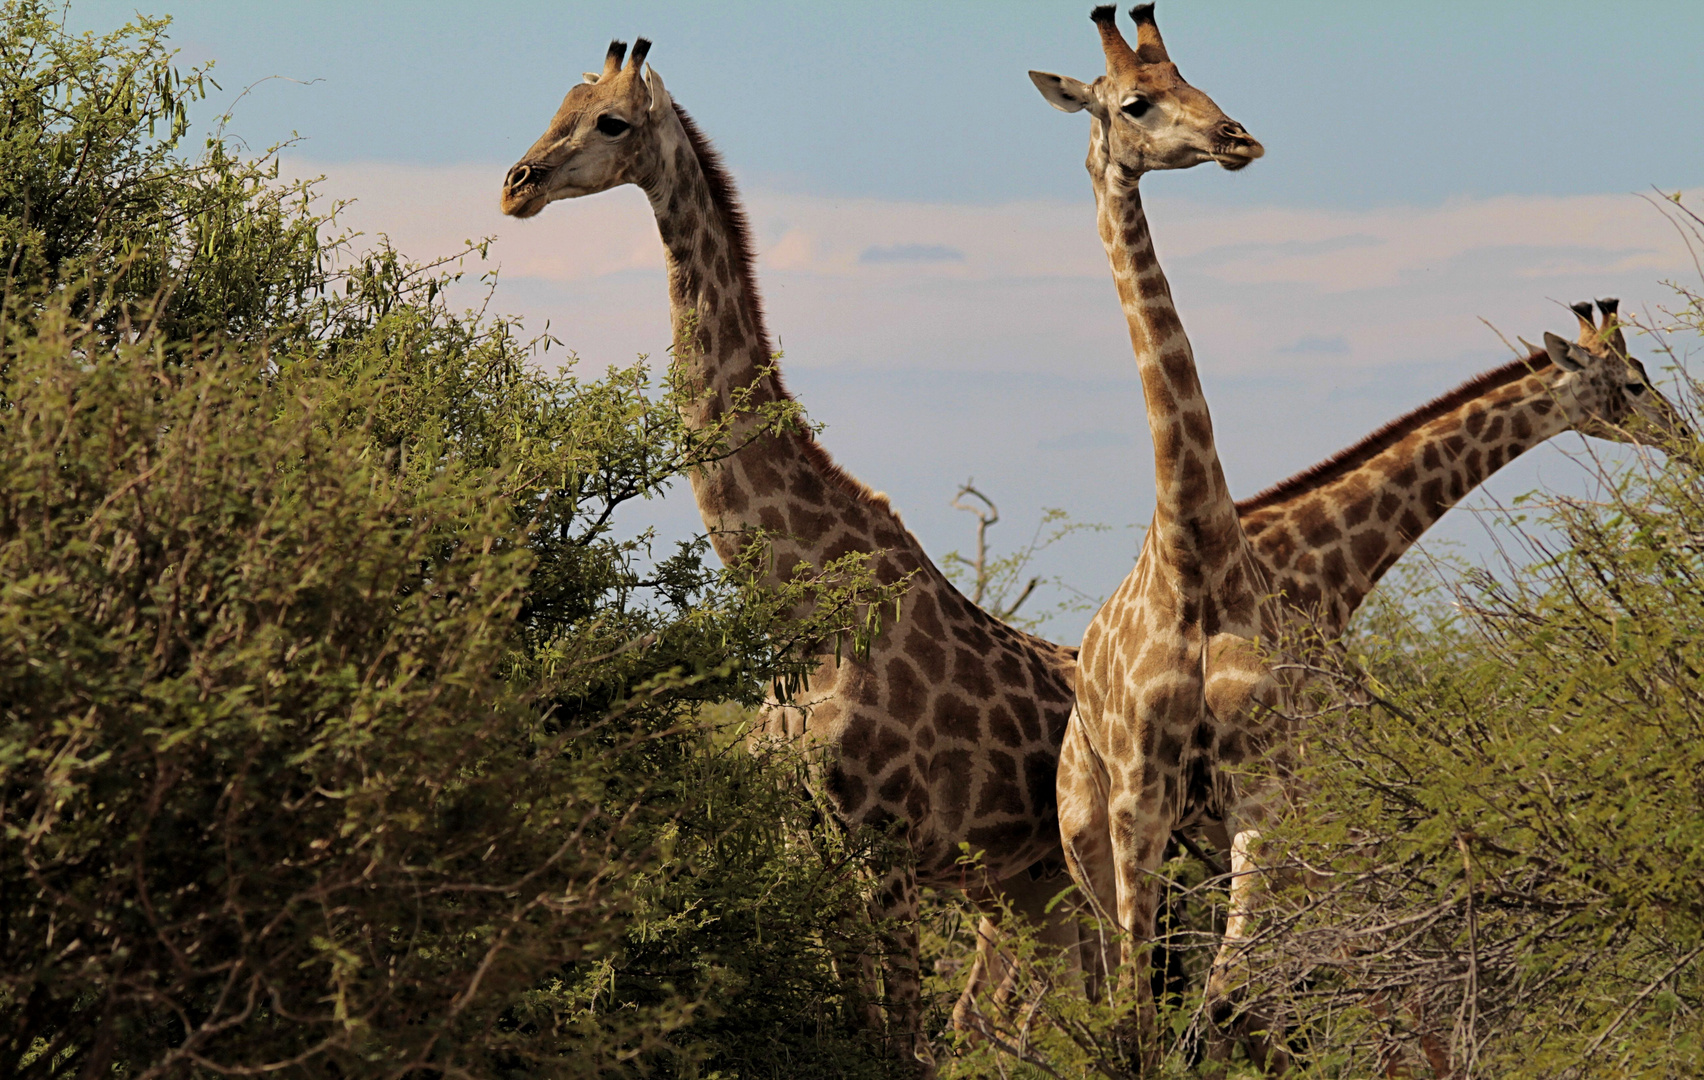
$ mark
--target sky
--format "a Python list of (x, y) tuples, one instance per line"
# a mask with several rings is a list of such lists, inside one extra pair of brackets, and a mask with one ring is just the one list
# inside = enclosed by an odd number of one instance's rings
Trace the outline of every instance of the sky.
[[(1045, 551), (1036, 568), (1091, 597), (1109, 594), (1126, 572), (1152, 505), (1151, 456), (1129, 344), (1097, 236), (1084, 162), (1088, 120), (1049, 109), (1024, 75), (1031, 67), (1092, 79), (1103, 66), (1087, 3), (504, 3), (161, 0), (185, 65), (215, 61), (210, 117), (235, 103), (230, 129), (256, 150), (290, 138), (285, 167), (354, 202), (343, 221), (423, 259), (487, 235), (502, 275), (493, 304), (559, 336), (589, 373), (663, 351), (669, 339), (662, 255), (647, 202), (632, 187), (554, 206), (526, 223), (496, 213), (497, 187), (582, 71), (598, 69), (609, 39), (652, 38), (651, 64), (722, 151), (749, 206), (759, 248), (759, 278), (789, 380), (837, 459), (892, 500), (934, 557), (971, 544), (973, 521), (947, 504), (967, 477), (1001, 504), (996, 546), (1026, 541), (1046, 506), (1113, 527)], [(1651, 193), (1704, 190), (1696, 102), (1704, 98), (1704, 3), (1246, 3), (1161, 0), (1158, 20), (1181, 73), (1263, 141), (1268, 156), (1235, 176), (1207, 166), (1143, 180), (1152, 229), (1196, 353), (1232, 492), (1248, 496), (1510, 355), (1498, 337), (1572, 331), (1566, 301), (1619, 294), (1626, 309), (1652, 312), (1699, 272)], [(1515, 463), (1435, 530), (1473, 553), (1496, 546), (1486, 510), (1532, 488), (1579, 489), (1583, 440), (1569, 435)], [(633, 508), (623, 526), (685, 537), (699, 525), (688, 494)], [(132, 3), (76, 0), (65, 18), (74, 29), (110, 29), (136, 11)], [(1048, 633), (1075, 641), (1088, 617), (1059, 618)]]

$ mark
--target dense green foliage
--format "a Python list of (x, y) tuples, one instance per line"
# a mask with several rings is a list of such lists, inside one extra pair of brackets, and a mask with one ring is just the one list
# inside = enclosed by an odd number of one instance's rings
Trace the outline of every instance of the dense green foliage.
[(843, 973), (872, 938), (861, 918), (870, 841), (825, 829), (789, 755), (752, 756), (729, 729), (768, 688), (797, 682), (801, 644), (867, 634), (874, 592), (856, 560), (808, 571), (779, 591), (704, 566), (702, 544), (650, 560), (648, 538), (620, 539), (613, 515), (725, 448), (717, 432), (687, 432), (672, 394), (636, 366), (591, 379), (541, 373), (513, 324), (449, 311), (444, 269), (415, 266), (388, 249), (355, 258), (298, 186), (276, 186), (270, 157), (247, 161), (216, 139), (192, 159), (178, 146), (205, 72), (174, 73), (160, 23), (145, 20), (104, 40), (66, 38), (41, 4), (8, 3), (0, 20), (0, 254), (8, 265), (0, 355), (0, 1074), (394, 1076), (419, 1068), (468, 1075), (880, 1076), (886, 1059), (854, 1030), (861, 1007)]

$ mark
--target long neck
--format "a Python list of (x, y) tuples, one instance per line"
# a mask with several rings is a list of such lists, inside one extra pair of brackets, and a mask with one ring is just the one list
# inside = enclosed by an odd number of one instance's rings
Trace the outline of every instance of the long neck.
[(754, 407), (784, 397), (777, 379), (766, 374), (773, 369), (773, 355), (752, 273), (744, 216), (731, 183), (703, 139), (688, 131), (689, 120), (671, 111), (660, 130), (657, 158), (642, 186), (653, 207), (666, 254), (674, 352), (678, 374), (701, 394), (700, 404), (688, 410), (689, 422), (705, 427), (732, 408), (736, 399), (749, 398)]
[(1127, 323), (1143, 389), (1155, 460), (1156, 511), (1150, 541), (1162, 565), (1174, 572), (1177, 586), (1188, 594), (1205, 587), (1208, 579), (1230, 565), (1241, 541), (1241, 528), (1216, 450), (1210, 416), (1197, 375), (1192, 351), (1156, 255), (1134, 176), (1126, 179), (1106, 167), (1098, 122), (1089, 158), (1097, 203), (1098, 225)]
[(1483, 376), (1389, 425), (1334, 458), (1239, 506), (1254, 554), (1269, 570), (1274, 588), (1314, 619), (1328, 637), (1342, 633), (1353, 613), (1383, 575), (1448, 510), (1489, 477), (1530, 448), (1573, 426), (1553, 384), (1561, 374), (1537, 356)]
[(715, 431), (727, 443), (725, 456), (691, 471), (694, 494), (714, 548), (725, 563), (738, 557), (752, 535), (760, 530), (771, 543), (770, 578), (785, 580), (801, 560), (818, 567), (850, 551), (893, 552), (876, 568), (884, 580), (928, 563), (917, 543), (884, 500), (835, 465), (807, 429), (763, 430), (774, 418), (761, 415), (763, 407), (789, 401), (778, 375), (756, 286), (744, 215), (731, 182), (711, 148), (685, 115), (671, 113), (660, 135), (659, 149), (641, 185), (652, 203), (666, 252), (676, 372), (696, 396), (682, 411), (689, 428)]

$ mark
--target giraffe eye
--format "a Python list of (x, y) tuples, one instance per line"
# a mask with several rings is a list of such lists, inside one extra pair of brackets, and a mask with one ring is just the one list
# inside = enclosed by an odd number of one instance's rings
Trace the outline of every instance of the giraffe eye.
[(1644, 393), (1647, 388), (1645, 384), (1641, 383), (1629, 383), (1625, 385), (1626, 391), (1633, 396), (1638, 396)]
[(1152, 103), (1146, 99), (1136, 98), (1124, 104), (1121, 110), (1127, 115), (1133, 118), (1140, 118), (1148, 112)]
[(597, 130), (607, 136), (614, 137), (618, 136), (629, 130), (631, 125), (625, 121), (615, 116), (607, 114), (599, 117), (596, 123)]

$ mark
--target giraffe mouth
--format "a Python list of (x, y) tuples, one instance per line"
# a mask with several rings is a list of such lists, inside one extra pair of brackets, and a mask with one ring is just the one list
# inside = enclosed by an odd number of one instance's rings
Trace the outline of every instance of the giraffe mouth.
[(524, 219), (537, 215), (549, 201), (546, 192), (535, 192), (521, 193), (505, 193), (501, 205), (502, 212), (508, 216)]
[(1264, 154), (1264, 149), (1259, 143), (1222, 145), (1214, 150), (1213, 159), (1227, 171), (1240, 171)]
[(1264, 146), (1251, 137), (1240, 126), (1233, 123), (1226, 126), (1230, 129), (1221, 134), (1227, 135), (1215, 144), (1212, 151), (1212, 158), (1228, 171), (1239, 171), (1264, 155)]
[(549, 175), (549, 170), (544, 166), (522, 163), (513, 168), (506, 179), (500, 203), (502, 212), (506, 215), (524, 219), (537, 215), (550, 200), (545, 181)]

